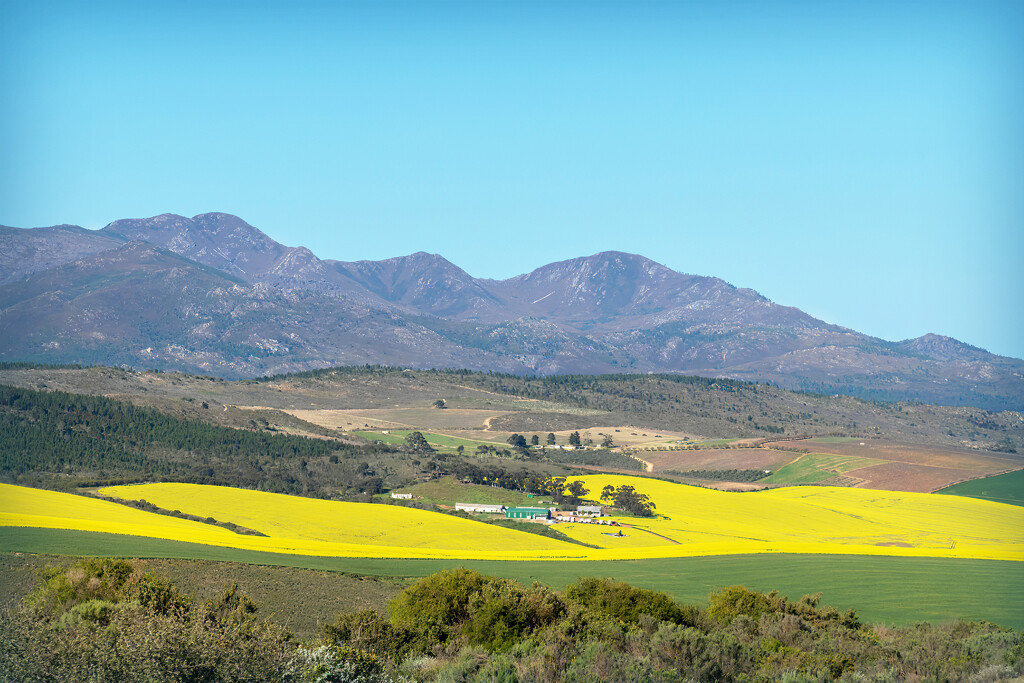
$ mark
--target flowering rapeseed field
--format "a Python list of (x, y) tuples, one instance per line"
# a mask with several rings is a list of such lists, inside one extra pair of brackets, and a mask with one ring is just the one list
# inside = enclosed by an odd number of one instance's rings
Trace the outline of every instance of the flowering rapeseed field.
[[(390, 505), (336, 502), (221, 487), (168, 483), (104, 488), (101, 493), (121, 498), (144, 499), (160, 507), (233, 523), (265, 533), (266, 537), (240, 535), (219, 527), (141, 511), (103, 500), (0, 484), (0, 525), (101, 531), (264, 551), (323, 556), (470, 559), (635, 559), (749, 553), (859, 554), (1024, 560), (1024, 508), (953, 496), (827, 487), (794, 487), (747, 493), (729, 493), (643, 478), (614, 475), (580, 477), (595, 497), (605, 485), (630, 485), (650, 496), (657, 506), (655, 518), (616, 517), (621, 527), (561, 523), (555, 527), (570, 537), (600, 547), (591, 548), (438, 513)], [(623, 537), (606, 536), (622, 528)]]

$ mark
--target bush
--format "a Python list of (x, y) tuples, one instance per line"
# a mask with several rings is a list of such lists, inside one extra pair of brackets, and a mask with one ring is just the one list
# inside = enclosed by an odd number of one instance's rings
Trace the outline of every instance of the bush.
[(585, 578), (566, 587), (565, 596), (589, 609), (605, 615), (625, 624), (635, 625), (639, 622), (640, 616), (646, 614), (660, 621), (667, 621), (678, 624), (695, 625), (697, 617), (697, 608), (683, 609), (664, 593), (634, 587), (626, 583), (607, 579)]

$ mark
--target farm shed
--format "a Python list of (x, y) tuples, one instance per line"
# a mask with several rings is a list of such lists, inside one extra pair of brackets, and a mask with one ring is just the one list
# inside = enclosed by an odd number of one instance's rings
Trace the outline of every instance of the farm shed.
[(577, 507), (577, 513), (581, 515), (596, 516), (602, 516), (606, 513), (602, 506), (591, 506), (581, 505)]
[(396, 499), (412, 499), (414, 494), (409, 493), (391, 493), (391, 498)]
[(502, 513), (506, 511), (506, 507), (502, 505), (467, 503), (456, 503), (455, 509), (470, 512), (495, 513)]
[(551, 515), (551, 511), (546, 508), (513, 507), (505, 509), (506, 518), (519, 519), (550, 519)]

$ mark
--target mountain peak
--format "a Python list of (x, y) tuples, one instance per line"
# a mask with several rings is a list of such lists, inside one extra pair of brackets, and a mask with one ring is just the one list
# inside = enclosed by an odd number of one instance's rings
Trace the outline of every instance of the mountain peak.
[(900, 348), (925, 356), (934, 360), (946, 361), (961, 360), (978, 360), (989, 356), (988, 352), (950, 337), (932, 333), (928, 333), (917, 338), (902, 341), (897, 344)]

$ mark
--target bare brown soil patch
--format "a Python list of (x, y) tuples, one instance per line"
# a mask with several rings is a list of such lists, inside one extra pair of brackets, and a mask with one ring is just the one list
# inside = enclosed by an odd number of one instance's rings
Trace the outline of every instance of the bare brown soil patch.
[(976, 450), (868, 439), (830, 443), (814, 439), (777, 442), (777, 446), (797, 448), (811, 452), (880, 459), (888, 462), (845, 472), (845, 476), (861, 480), (853, 484), (857, 487), (899, 491), (931, 492), (962, 481), (988, 476), (1019, 468), (1024, 464), (1024, 454), (1002, 454)]
[(797, 458), (798, 454), (790, 452), (772, 450), (765, 448), (744, 448), (742, 449), (705, 449), (695, 450), (642, 452), (637, 455), (654, 466), (654, 472), (666, 470), (685, 471), (696, 470), (760, 469), (773, 471)]
[(890, 461), (966, 470), (975, 470), (979, 472), (998, 472), (1021, 467), (1024, 463), (1024, 454), (1001, 454), (970, 449), (960, 449), (948, 447), (903, 443), (870, 439), (837, 443), (826, 443), (813, 439), (796, 441), (778, 442), (778, 446), (793, 447), (815, 452), (852, 456), (867, 457)]
[(303, 420), (326, 427), (345, 430), (361, 429), (366, 425), (379, 428), (408, 428), (461, 430), (466, 429), (484, 429), (488, 420), (505, 414), (505, 411), (464, 409), (402, 408), (390, 409), (336, 410), (292, 410), (286, 411)]
[(930, 492), (954, 483), (979, 476), (977, 470), (965, 470), (897, 462), (892, 462), (851, 471), (846, 474), (864, 480), (855, 487), (897, 491)]

